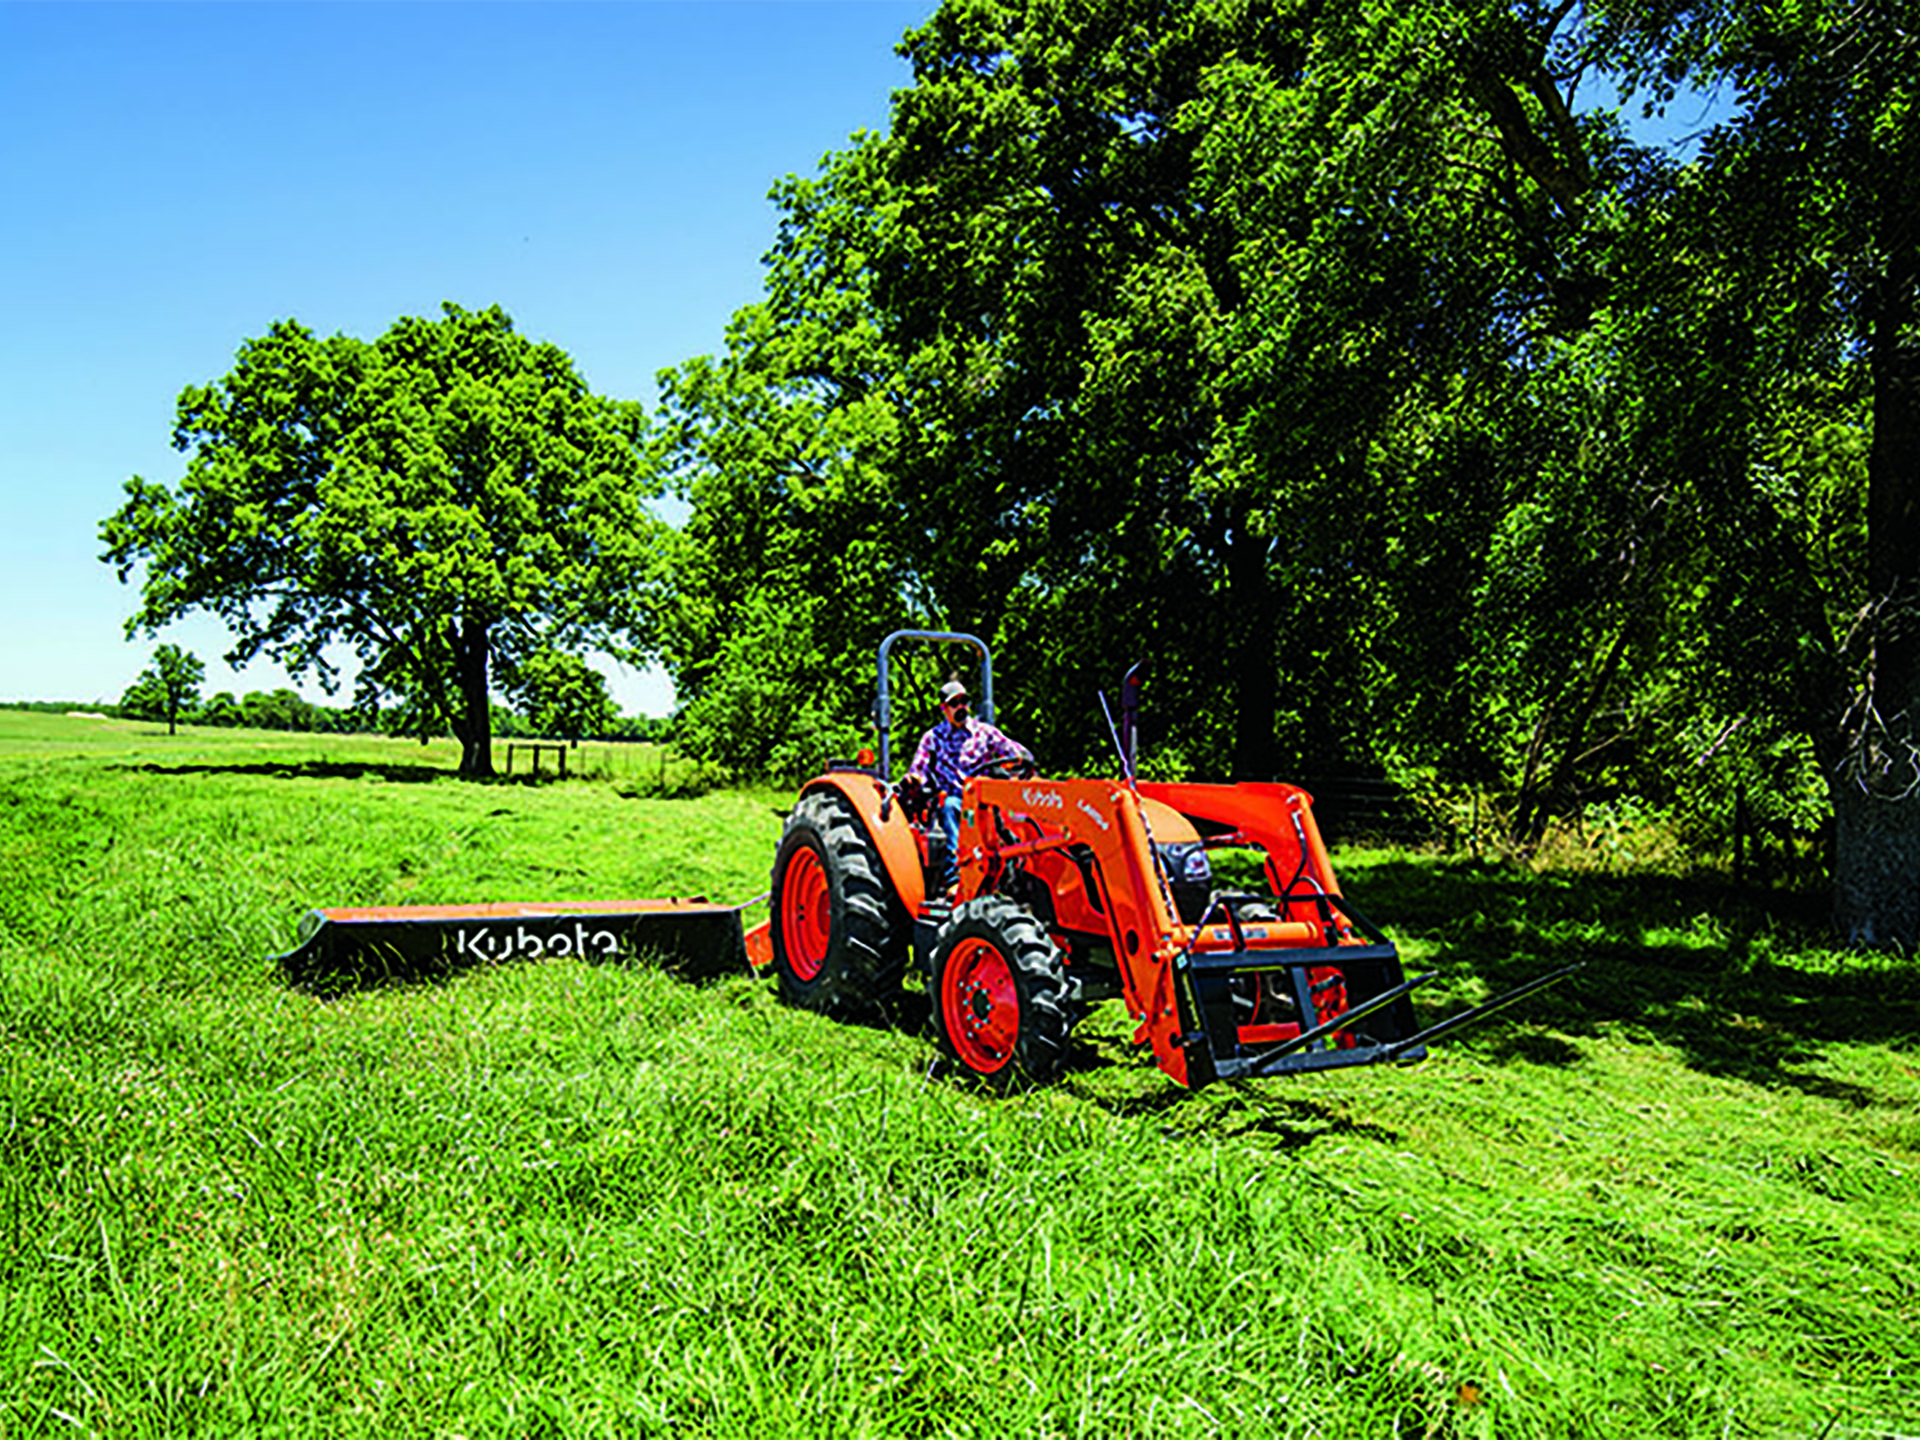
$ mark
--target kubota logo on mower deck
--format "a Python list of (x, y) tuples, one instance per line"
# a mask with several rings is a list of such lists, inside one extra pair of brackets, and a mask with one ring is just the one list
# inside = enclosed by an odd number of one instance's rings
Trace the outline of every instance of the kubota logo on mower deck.
[(1077, 808), (1094, 821), (1104, 832), (1111, 829), (1108, 819), (1086, 800), (1082, 799), (1077, 802)]
[(1064, 808), (1064, 798), (1056, 791), (1027, 788), (1022, 791), (1022, 801), (1029, 809), (1054, 808)]
[(617, 936), (610, 930), (587, 931), (583, 923), (577, 921), (571, 934), (563, 930), (544, 936), (529, 933), (523, 925), (515, 925), (511, 934), (504, 933), (504, 928), (492, 929), (459, 930), (454, 937), (456, 953), (488, 960), (563, 958), (596, 955), (604, 957), (620, 953)]

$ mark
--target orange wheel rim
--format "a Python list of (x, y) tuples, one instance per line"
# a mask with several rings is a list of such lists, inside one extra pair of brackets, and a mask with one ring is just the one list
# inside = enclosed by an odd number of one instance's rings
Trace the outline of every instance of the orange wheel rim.
[(941, 1002), (945, 1030), (959, 1058), (972, 1070), (984, 1074), (994, 1073), (1010, 1060), (1018, 1037), (1020, 1021), (1019, 998), (1011, 967), (1002, 951), (990, 941), (970, 937), (955, 945), (942, 971)]
[(791, 854), (784, 874), (781, 896), (781, 931), (788, 966), (796, 979), (809, 983), (819, 977), (831, 940), (831, 908), (827, 877), (817, 851), (804, 845)]

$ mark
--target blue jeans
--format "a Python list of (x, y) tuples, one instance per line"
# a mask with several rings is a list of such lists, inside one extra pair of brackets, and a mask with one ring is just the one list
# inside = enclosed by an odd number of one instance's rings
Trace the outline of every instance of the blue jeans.
[(937, 810), (940, 827), (946, 843), (946, 852), (938, 885), (942, 894), (956, 883), (958, 868), (958, 838), (961, 803), (960, 797), (956, 795), (947, 795), (942, 797)]

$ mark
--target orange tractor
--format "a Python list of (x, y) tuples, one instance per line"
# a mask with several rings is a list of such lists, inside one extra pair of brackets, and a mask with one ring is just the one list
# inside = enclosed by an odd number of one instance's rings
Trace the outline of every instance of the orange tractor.
[[(1181, 1084), (1425, 1057), (1427, 1042), (1516, 1002), (1576, 968), (1558, 971), (1423, 1030), (1408, 995), (1433, 975), (1405, 978), (1396, 948), (1342, 896), (1304, 791), (1292, 785), (1151, 783), (1132, 777), (1132, 703), (1123, 704), (1122, 779), (1047, 779), (1005, 762), (967, 781), (962, 798), (957, 887), (935, 894), (945, 846), (926, 797), (891, 779), (890, 652), (904, 639), (964, 646), (978, 659), (981, 716), (992, 721), (991, 655), (982, 641), (959, 633), (900, 631), (881, 644), (876, 712), (880, 757), (836, 763), (804, 786), (787, 820), (773, 869), (770, 919), (748, 948), (770, 958), (786, 1002), (827, 1014), (884, 1005), (898, 990), (911, 957), (925, 978), (934, 1025), (944, 1054), (995, 1087), (1046, 1081), (1060, 1064), (1072, 1024), (1096, 1002), (1119, 996), (1161, 1068)], [(1242, 886), (1221, 887), (1222, 874), (1242, 876)]]

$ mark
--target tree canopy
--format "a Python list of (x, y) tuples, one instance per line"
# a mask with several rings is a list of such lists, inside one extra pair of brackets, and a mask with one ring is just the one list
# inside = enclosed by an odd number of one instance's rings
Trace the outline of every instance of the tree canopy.
[[(1152, 767), (1216, 779), (1379, 772), (1435, 792), (1457, 783), (1497, 797), (1518, 846), (1595, 803), (1636, 796), (1723, 836), (1738, 816), (1831, 834), (1837, 920), (1858, 940), (1920, 942), (1920, 104), (1920, 43), (1902, 7), (1868, 0), (1542, 0), (1320, 7), (1283, 0), (948, 0), (900, 45), (914, 72), (883, 132), (858, 134), (812, 178), (783, 180), (764, 296), (734, 316), (721, 350), (663, 373), (659, 420), (589, 394), (558, 351), (522, 341), (499, 311), (402, 321), (378, 341), (318, 340), (288, 321), (245, 347), (231, 376), (182, 395), (177, 443), (191, 458), (177, 492), (138, 480), (102, 532), (122, 574), (148, 567), (136, 627), (211, 608), (255, 651), (323, 670), (326, 644), (352, 644), (364, 679), (425, 726), (450, 722), (483, 773), (488, 684), (577, 691), (579, 648), (654, 649), (676, 681), (680, 746), (743, 773), (792, 775), (863, 743), (878, 638), (898, 627), (972, 631), (995, 648), (1004, 717), (1053, 769), (1109, 765), (1095, 693), (1148, 661)], [(1626, 116), (1705, 90), (1717, 103), (1693, 149), (1635, 141)], [(655, 475), (688, 504), (686, 524), (663, 534), (641, 504)]]
[(321, 340), (291, 319), (244, 343), (229, 374), (180, 395), (173, 444), (189, 458), (177, 487), (131, 479), (125, 504), (102, 524), (102, 539), (123, 580), (143, 568), (141, 603), (128, 628), (152, 630), (196, 608), (218, 614), (236, 636), (233, 664), (263, 653), (295, 672), (335, 679), (326, 649), (341, 644), (355, 653), (362, 698), (398, 697), (426, 728), (450, 727), (462, 743), (462, 774), (491, 773), (489, 683), (495, 664), (586, 644), (637, 655), (649, 637), (648, 584), (658, 524), (648, 513), (643, 408), (593, 395), (559, 347), (524, 339), (498, 307), (471, 313), (449, 303), (438, 320), (403, 318), (371, 343), (343, 335)]
[[(1859, 937), (1920, 936), (1920, 802), (1914, 801), (1920, 634), (1909, 620), (1920, 553), (1915, 107), (1917, 46), (1894, 7), (1610, 1), (1323, 8), (1247, 0), (949, 0), (901, 45), (914, 70), (884, 133), (860, 135), (813, 180), (785, 182), (764, 300), (737, 316), (724, 353), (670, 374), (664, 456), (691, 505), (667, 659), (695, 714), (752, 715), (760, 702), (812, 737), (857, 735), (875, 639), (898, 622), (975, 631), (995, 644), (1008, 716), (1054, 766), (1099, 762), (1093, 691), (1149, 656), (1163, 765), (1228, 777), (1357, 769), (1500, 790), (1522, 845), (1591, 801), (1631, 791), (1724, 827), (1736, 803), (1805, 826), (1821, 786), (1836, 817), (1841, 923)], [(1687, 86), (1725, 87), (1695, 156), (1633, 141), (1622, 104), (1665, 105)], [(714, 758), (778, 769), (762, 728), (744, 722), (702, 731)]]

